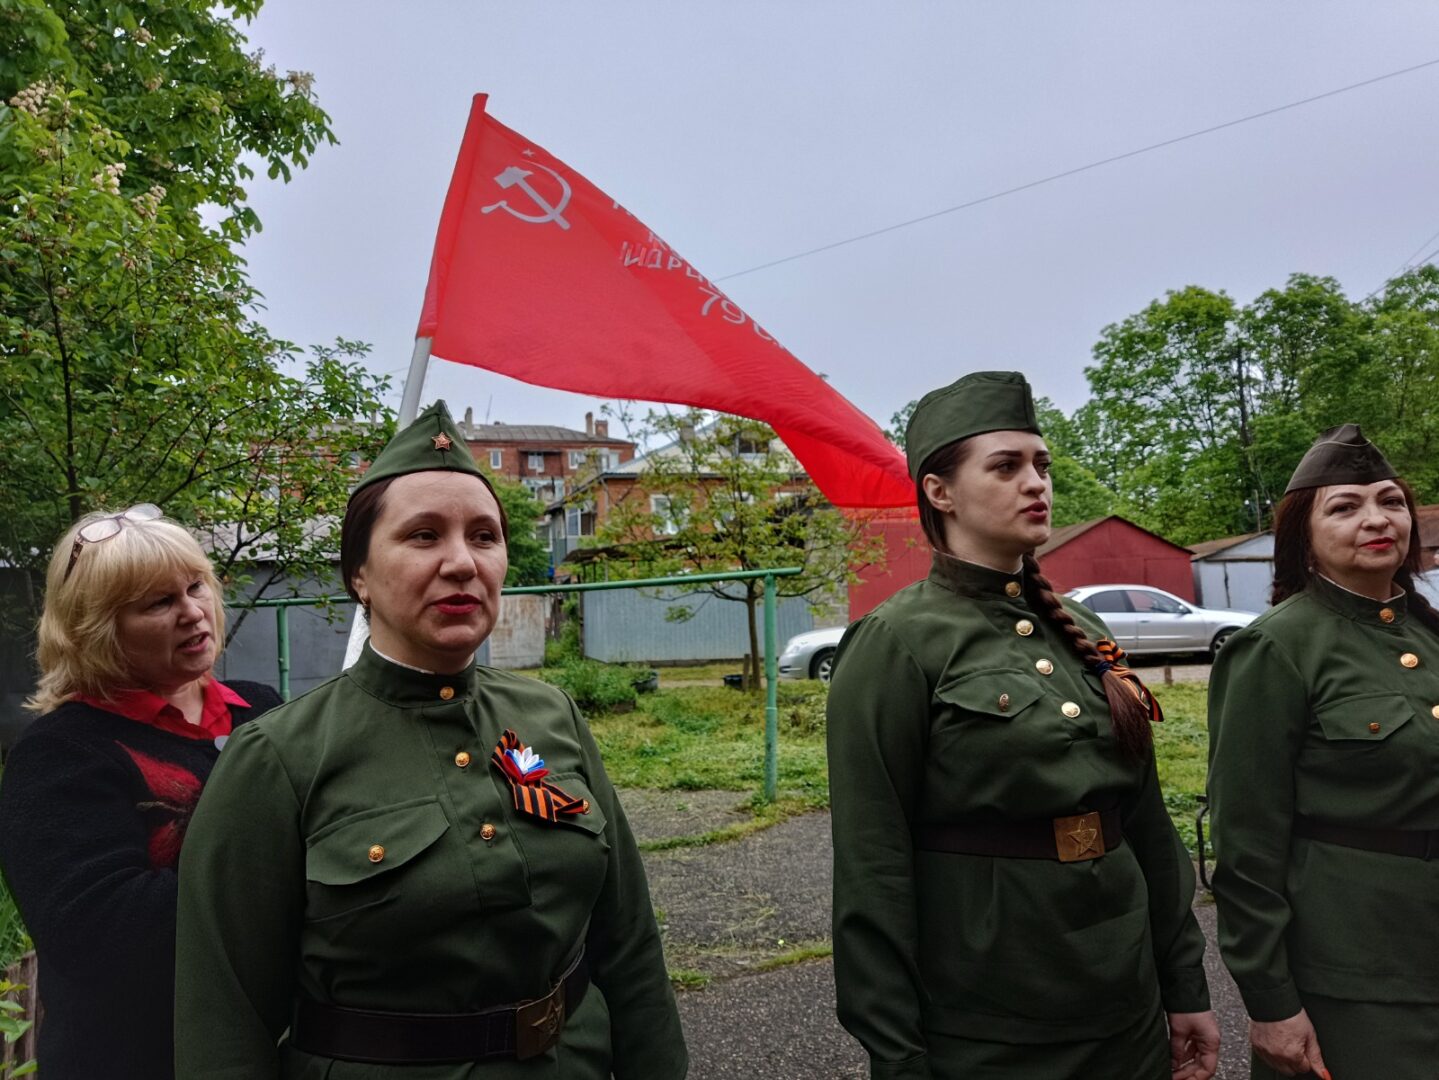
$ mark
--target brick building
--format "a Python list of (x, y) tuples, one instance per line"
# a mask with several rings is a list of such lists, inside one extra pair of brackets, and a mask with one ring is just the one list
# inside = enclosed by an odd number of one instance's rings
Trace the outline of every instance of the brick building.
[[(683, 452), (678, 443), (670, 443), (645, 455), (629, 458), (581, 477), (564, 496), (549, 503), (541, 536), (547, 535), (553, 565), (557, 567), (581, 546), (582, 538), (593, 537), (614, 509), (622, 503), (643, 500), (642, 509), (663, 518), (668, 509), (669, 496), (650, 491), (645, 482), (645, 476), (655, 458), (673, 456)], [(776, 489), (780, 497), (807, 496), (815, 494), (815, 487), (796, 460), (779, 444), (781, 450), (791, 469), (789, 478)], [(695, 479), (701, 488), (720, 481), (718, 473), (697, 475)], [(768, 447), (743, 445), (743, 439), (734, 452), (764, 454)]]
[(473, 455), (493, 473), (523, 485), (546, 505), (562, 500), (584, 478), (621, 466), (634, 459), (635, 443), (610, 436), (606, 419), (596, 420), (592, 413), (586, 413), (584, 431), (551, 425), (514, 425), (498, 423), (474, 423), (473, 409), (467, 409), (459, 426)]

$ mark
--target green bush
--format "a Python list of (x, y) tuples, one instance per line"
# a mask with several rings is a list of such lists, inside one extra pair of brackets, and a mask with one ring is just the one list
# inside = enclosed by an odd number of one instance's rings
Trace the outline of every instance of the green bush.
[(13, 898), (8, 891), (4, 879), (0, 876), (0, 975), (31, 948), (31, 943), (21, 919)]
[(544, 663), (545, 667), (559, 667), (571, 662), (582, 659), (581, 625), (577, 606), (572, 598), (562, 606), (563, 618), (557, 637), (545, 640)]
[(633, 708), (638, 697), (635, 685), (636, 669), (627, 666), (613, 665), (585, 659), (571, 659), (556, 667), (546, 667), (539, 672), (541, 679), (567, 692), (584, 711), (599, 713), (613, 712)]
[(16, 962), (30, 948), (30, 942), (13, 899), (0, 879), (0, 973)]

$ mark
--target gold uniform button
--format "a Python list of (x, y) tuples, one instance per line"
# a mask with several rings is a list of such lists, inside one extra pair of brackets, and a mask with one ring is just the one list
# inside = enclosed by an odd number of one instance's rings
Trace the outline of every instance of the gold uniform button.
[[(1006, 693), (1002, 693), (998, 699), (998, 707), (1001, 712), (1007, 712), (1010, 706), (1010, 696)], [(1439, 707), (1436, 707), (1436, 713), (1439, 713)]]
[(373, 863), (378, 863), (382, 861), (385, 855), (385, 848), (379, 844), (373, 844), (368, 851), (368, 859)]
[(1021, 619), (1016, 624), (1015, 629), (1017, 634), (1021, 636), (1030, 636), (1034, 630), (1034, 625), (1029, 619)]
[(490, 823), (486, 823), (482, 825), (480, 832), (481, 838), (486, 841), (490, 841), (494, 839), (497, 831), (494, 825)]
[(1439, 719), (1439, 705), (1436, 705), (1431, 708), (1431, 714), (1435, 719)]
[(1403, 653), (1400, 658), (1401, 665), (1406, 668), (1412, 669), (1418, 666), (1420, 661), (1416, 654), (1410, 653)]
[(1015, 581), (1011, 581), (1005, 584), (1004, 590), (1007, 596), (1014, 598), (1019, 596), (1022, 590), (1020, 584)]
[(1065, 717), (1072, 719), (1078, 717), (1081, 712), (1079, 705), (1073, 702), (1065, 702), (1061, 707), (1061, 711)]
[(1381, 728), (1380, 724), (1376, 722), (1371, 722), (1368, 726), (1368, 730), (1372, 733), (1376, 734), (1380, 732)]
[(439, 690), (439, 695), (442, 700), (449, 701), (455, 696), (455, 689), (451, 686), (444, 686)]
[(1054, 667), (1053, 663), (1044, 657), (1036, 661), (1035, 666), (1039, 673), (1047, 676), (1053, 673)]
[(460, 751), (455, 755), (454, 760), (455, 765), (462, 769), (468, 767), (472, 759), (470, 754), (465, 751)]
[(1385, 623), (1392, 623), (1395, 618), (1395, 613), (1392, 608), (1386, 607), (1378, 611), (1378, 616), (1381, 621)]

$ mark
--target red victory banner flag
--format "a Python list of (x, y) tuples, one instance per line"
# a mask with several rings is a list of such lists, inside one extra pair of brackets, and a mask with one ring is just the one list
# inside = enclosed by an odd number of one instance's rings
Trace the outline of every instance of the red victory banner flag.
[(476, 96), (442, 213), (418, 335), (430, 338), (432, 354), (537, 384), (586, 394), (681, 404), (746, 416), (769, 423), (833, 505), (852, 508), (910, 506), (915, 496), (903, 456), (875, 423), (791, 354), (720, 289), (618, 203), (569, 166), (485, 113), (486, 95)]

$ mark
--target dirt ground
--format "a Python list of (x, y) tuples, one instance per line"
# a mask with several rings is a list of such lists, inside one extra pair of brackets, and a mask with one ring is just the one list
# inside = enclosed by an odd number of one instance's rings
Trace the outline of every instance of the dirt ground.
[[(671, 971), (683, 970), (688, 988), (678, 995), (691, 1057), (690, 1080), (766, 1080), (801, 1076), (818, 1080), (843, 1080), (868, 1076), (865, 1054), (834, 1018), (833, 962), (828, 958), (832, 851), (828, 813), (818, 812), (788, 819), (772, 828), (728, 843), (647, 853), (645, 859)], [(621, 794), (637, 836), (650, 840), (702, 833), (743, 816), (737, 808), (748, 796), (737, 792), (646, 792), (629, 789)], [(1201, 890), (1194, 909), (1211, 944), (1206, 961), (1224, 1040), (1220, 1080), (1242, 1080), (1248, 1076), (1247, 1022), (1235, 988), (1219, 964), (1214, 942), (1214, 908)]]

